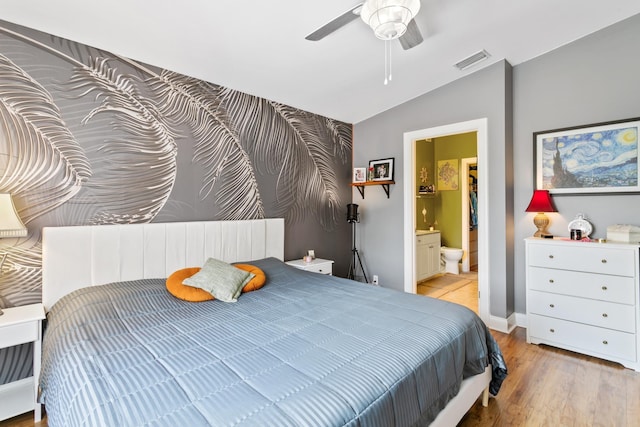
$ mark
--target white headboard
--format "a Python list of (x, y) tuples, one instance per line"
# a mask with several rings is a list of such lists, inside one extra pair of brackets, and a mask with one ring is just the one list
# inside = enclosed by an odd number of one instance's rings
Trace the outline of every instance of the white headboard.
[(44, 308), (48, 311), (59, 298), (77, 289), (118, 281), (166, 277), (180, 268), (202, 266), (208, 257), (212, 257), (228, 262), (246, 261), (268, 257), (284, 259), (284, 220), (279, 218), (259, 220), (159, 223), (128, 225), (116, 225), (49, 227), (43, 228), (43, 273), (42, 296)]

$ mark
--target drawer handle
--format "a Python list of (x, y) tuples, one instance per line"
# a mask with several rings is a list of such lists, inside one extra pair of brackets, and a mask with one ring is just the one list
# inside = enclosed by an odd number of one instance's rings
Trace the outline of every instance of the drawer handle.
[(602, 342), (604, 345), (608, 345), (608, 341), (607, 340), (603, 340)]
[(602, 286), (602, 290), (604, 291), (608, 290), (607, 286)]
[(549, 255), (549, 258), (552, 259), (555, 257), (553, 255)]
[(552, 327), (550, 330), (551, 333), (555, 333), (555, 331)]
[(601, 261), (604, 265), (605, 263), (606, 265), (607, 261), (606, 259), (602, 259)]
[(602, 316), (603, 318), (607, 318), (608, 316), (608, 314), (607, 313), (603, 313)]
[(553, 308), (555, 307), (554, 304), (549, 304), (550, 307)]

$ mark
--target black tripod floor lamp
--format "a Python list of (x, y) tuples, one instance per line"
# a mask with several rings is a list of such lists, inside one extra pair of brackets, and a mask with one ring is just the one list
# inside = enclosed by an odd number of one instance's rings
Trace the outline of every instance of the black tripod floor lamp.
[(350, 279), (355, 280), (356, 276), (356, 271), (358, 264), (365, 280), (365, 283), (369, 283), (366, 273), (364, 268), (358, 251), (356, 247), (356, 225), (359, 221), (358, 206), (357, 204), (347, 204), (347, 222), (351, 223), (352, 227), (352, 258), (347, 278)]

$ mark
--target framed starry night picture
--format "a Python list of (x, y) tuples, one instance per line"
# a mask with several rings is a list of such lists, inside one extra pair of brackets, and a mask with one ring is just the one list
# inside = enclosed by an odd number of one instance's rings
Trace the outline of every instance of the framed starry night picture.
[(631, 119), (538, 132), (534, 133), (535, 177), (536, 189), (545, 189), (554, 194), (610, 193), (633, 192), (640, 192), (638, 179), (640, 167), (638, 152), (638, 136), (640, 128), (640, 118)]

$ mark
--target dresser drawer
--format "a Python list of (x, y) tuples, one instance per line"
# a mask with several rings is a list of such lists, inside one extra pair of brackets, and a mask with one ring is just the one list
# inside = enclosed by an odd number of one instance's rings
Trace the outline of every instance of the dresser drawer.
[(578, 272), (537, 267), (530, 267), (528, 273), (528, 285), (529, 289), (601, 300), (630, 305), (634, 305), (636, 300), (636, 287), (634, 278), (628, 277), (598, 274)]
[(332, 274), (332, 263), (330, 262), (326, 262), (328, 263), (323, 263), (315, 265), (311, 265), (304, 269), (307, 271), (323, 274), (330, 275)]
[(636, 273), (634, 255), (636, 251), (617, 248), (595, 247), (593, 245), (585, 246), (554, 244), (530, 244), (528, 250), (528, 264), (531, 266), (598, 273), (634, 277)]
[(614, 303), (542, 292), (532, 290), (527, 294), (529, 312), (532, 313), (581, 323), (585, 323), (605, 328), (632, 333), (636, 333), (635, 307)]
[(35, 341), (39, 339), (39, 323), (35, 321), (20, 323), (0, 327), (0, 343), (2, 348), (9, 347), (23, 343)]
[(332, 266), (334, 262), (333, 260), (322, 259), (320, 258), (316, 258), (310, 262), (306, 262), (300, 259), (296, 260), (287, 261), (286, 264), (301, 270), (328, 275), (332, 275)]
[(607, 359), (622, 359), (636, 362), (636, 348), (635, 335), (558, 319), (531, 314), (527, 316), (528, 324), (528, 333), (529, 341), (536, 344), (545, 343), (558, 347), (589, 354)]

